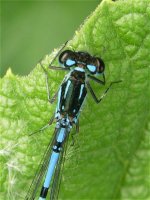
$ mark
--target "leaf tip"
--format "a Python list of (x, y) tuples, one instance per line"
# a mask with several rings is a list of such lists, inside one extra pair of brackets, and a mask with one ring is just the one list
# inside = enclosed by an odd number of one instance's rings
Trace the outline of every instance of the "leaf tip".
[(8, 77), (12, 77), (13, 75), (11, 68), (8, 68), (8, 69), (5, 76)]

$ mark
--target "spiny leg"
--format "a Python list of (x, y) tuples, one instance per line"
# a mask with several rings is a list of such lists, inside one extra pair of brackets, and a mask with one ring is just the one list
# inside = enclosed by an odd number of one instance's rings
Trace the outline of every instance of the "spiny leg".
[[(40, 61), (40, 64), (45, 74), (46, 80), (46, 86), (48, 101), (52, 104), (55, 100), (57, 96), (58, 92), (58, 90), (51, 99), (50, 95), (50, 90), (48, 82), (49, 77), (48, 76), (48, 72), (47, 71), (42, 64), (42, 61)], [(68, 41), (67, 41), (58, 52), (52, 60), (49, 65), (49, 69), (58, 70), (68, 70), (68, 69), (60, 67), (51, 66), (54, 61), (62, 50), (66, 45)]]
[(59, 50), (55, 56), (50, 63), (49, 66), (51, 66), (54, 61), (62, 50), (64, 49), (68, 42), (67, 40), (65, 43)]
[(48, 73), (41, 63), (40, 63), (43, 70), (45, 74), (45, 79), (46, 77), (45, 81), (46, 79), (46, 86), (47, 96), (49, 103), (51, 103), (52, 104), (55, 100), (57, 96), (58, 92), (57, 90), (56, 92), (53, 96), (52, 99), (50, 95), (50, 90), (48, 82), (49, 76), (48, 78)]
[(88, 78), (102, 85), (105, 85), (105, 74), (103, 72), (102, 77), (103, 75), (103, 80), (101, 80), (93, 76), (89, 75), (87, 75)]
[(50, 69), (58, 71), (60, 70), (63, 71), (70, 71), (70, 69), (68, 68), (59, 67), (53, 66), (48, 66), (49, 68)]
[(76, 127), (75, 126), (76, 130), (76, 132), (74, 135), (73, 133), (71, 131), (71, 137), (72, 141), (70, 145), (70, 146), (74, 146), (75, 142), (74, 136), (77, 132), (78, 134), (79, 132), (79, 118), (77, 122), (75, 125)]
[(100, 103), (101, 101), (106, 95), (109, 90), (112, 86), (114, 84), (122, 82), (122, 80), (118, 80), (120, 81), (115, 81), (110, 83), (109, 87), (105, 90), (99, 99), (98, 99), (91, 86), (88, 80), (86, 83), (88, 88), (92, 96), (96, 103)]
[(28, 136), (31, 136), (39, 132), (43, 131), (49, 127), (53, 122), (54, 120), (55, 115), (54, 113), (49, 122), (49, 123), (44, 126), (38, 130), (35, 131)]
[(79, 133), (79, 118), (76, 124), (76, 133)]

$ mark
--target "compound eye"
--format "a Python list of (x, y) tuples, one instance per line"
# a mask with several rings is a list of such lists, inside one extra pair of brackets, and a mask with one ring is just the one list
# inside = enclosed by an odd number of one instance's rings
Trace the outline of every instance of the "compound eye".
[(66, 50), (62, 52), (59, 57), (59, 62), (65, 66), (68, 67), (70, 67), (75, 64), (75, 60), (71, 58), (75, 57), (74, 56), (74, 53), (70, 50)]
[(71, 67), (71, 66), (75, 65), (76, 61), (70, 58), (68, 58), (65, 63), (65, 66)]
[(97, 64), (97, 73), (103, 73), (105, 69), (105, 65), (102, 59), (100, 58), (96, 58)]
[(97, 70), (97, 67), (95, 65), (89, 64), (88, 63), (87, 68), (92, 74), (95, 74)]

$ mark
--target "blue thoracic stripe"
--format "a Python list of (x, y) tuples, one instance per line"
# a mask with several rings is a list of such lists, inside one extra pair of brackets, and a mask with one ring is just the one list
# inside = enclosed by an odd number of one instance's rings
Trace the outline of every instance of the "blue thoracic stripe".
[(67, 92), (71, 83), (71, 81), (69, 79), (65, 90), (64, 98), (66, 98)]
[(81, 97), (83, 92), (84, 84), (82, 84), (80, 90), (79, 100)]
[(57, 109), (56, 107), (57, 111), (61, 111), (59, 109), (60, 102), (61, 94), (62, 87), (60, 87), (58, 94), (58, 98)]

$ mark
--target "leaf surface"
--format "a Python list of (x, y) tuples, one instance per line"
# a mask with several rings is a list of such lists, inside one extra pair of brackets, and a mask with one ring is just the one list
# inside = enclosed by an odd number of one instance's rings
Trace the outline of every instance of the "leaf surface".
[[(94, 83), (93, 87), (99, 97), (108, 86), (111, 81), (122, 80), (122, 83), (114, 85), (100, 104), (95, 104), (89, 93), (80, 117), (80, 133), (75, 136), (75, 145), (68, 147), (60, 191), (59, 199), (97, 199), (102, 200), (109, 199), (131, 200), (135, 199), (139, 200), (148, 200), (150, 197), (149, 157), (150, 147), (149, 141), (150, 125), (150, 76), (150, 58), (149, 54), (150, 50), (150, 0), (119, 1), (113, 2), (109, 0), (104, 0), (84, 23), (76, 33), (66, 48), (85, 51), (100, 57), (104, 60), (106, 67), (105, 75), (107, 83), (105, 87), (100, 87)], [(39, 63), (32, 72), (27, 77), (21, 77), (14, 75), (10, 69), (1, 81), (1, 146), (1, 199), (22, 199), (25, 195), (31, 182), (42, 155), (53, 133), (54, 125), (42, 133), (35, 136), (29, 137), (29, 134), (47, 124), (55, 109), (56, 103), (53, 105), (48, 104), (45, 83), (45, 77)], [(52, 94), (54, 94), (65, 74), (64, 72), (49, 71), (49, 82)], [(42, 61), (46, 68), (57, 52), (55, 49), (52, 54), (46, 56)], [(54, 64), (58, 65), (57, 60)]]

